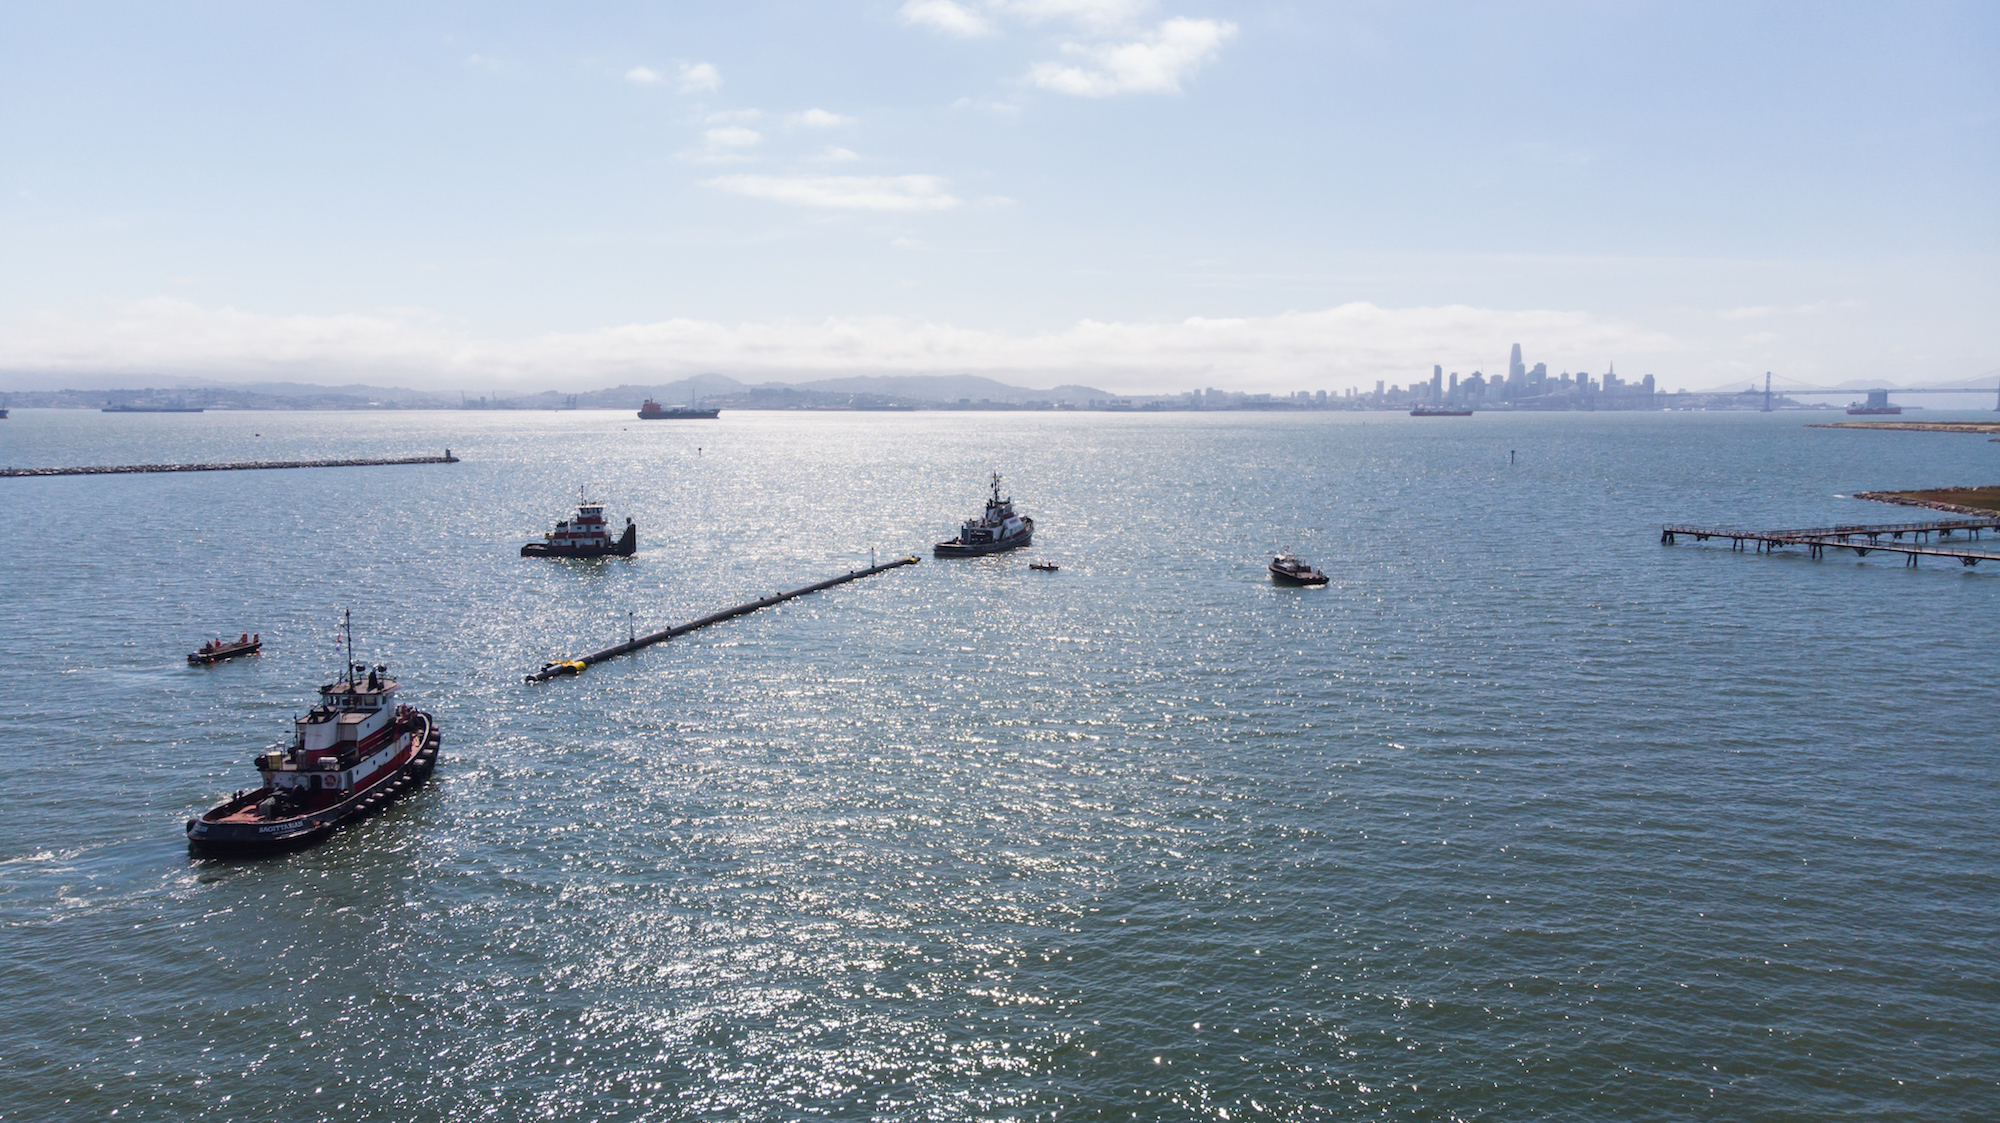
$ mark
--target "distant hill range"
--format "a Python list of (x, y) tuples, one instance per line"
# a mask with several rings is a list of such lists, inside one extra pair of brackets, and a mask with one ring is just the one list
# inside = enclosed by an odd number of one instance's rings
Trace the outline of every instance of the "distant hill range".
[(1115, 399), (1113, 393), (1077, 384), (1033, 390), (974, 375), (918, 375), (854, 376), (794, 384), (774, 381), (751, 385), (720, 374), (701, 374), (670, 383), (622, 386), (586, 392), (489, 393), (443, 392), (355, 384), (328, 386), (293, 383), (185, 383), (169, 388), (27, 391), (8, 392), (8, 405), (24, 408), (97, 408), (117, 404), (144, 406), (178, 405), (214, 409), (630, 409), (635, 411), (648, 397), (670, 406), (691, 404), (738, 409), (834, 409), (961, 408), (1077, 405)]

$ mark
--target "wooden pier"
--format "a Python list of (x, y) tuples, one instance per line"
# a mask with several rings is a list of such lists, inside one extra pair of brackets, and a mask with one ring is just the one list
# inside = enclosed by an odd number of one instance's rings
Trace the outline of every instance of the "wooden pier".
[(2000, 561), (2000, 553), (1927, 544), (1934, 535), (1940, 543), (1952, 541), (1954, 535), (1963, 535), (1964, 542), (1976, 541), (1985, 531), (2000, 531), (2000, 518), (1966, 518), (1934, 522), (1843, 526), (1778, 530), (1755, 530), (1674, 524), (1662, 527), (1660, 543), (1672, 546), (1680, 536), (1692, 537), (1698, 542), (1727, 538), (1733, 551), (1742, 551), (1754, 545), (1756, 552), (1769, 553), (1785, 547), (1805, 546), (1813, 559), (1823, 558), (1827, 549), (1849, 549), (1859, 556), (1878, 551), (1902, 554), (1908, 566), (1916, 566), (1923, 556), (1955, 558), (1968, 568), (1982, 561)]
[(344, 459), (298, 461), (269, 461), (222, 463), (156, 464), (41, 468), (0, 468), (0, 477), (23, 477), (221, 471), (459, 463), (448, 448), (443, 456), (396, 458)]
[(663, 642), (684, 634), (790, 600), (897, 568), (919, 564), (918, 556), (908, 556), (885, 563), (858, 570), (804, 587), (732, 607), (686, 623), (634, 638), (624, 643), (577, 658), (546, 663), (539, 671), (525, 676), (524, 681), (533, 683), (581, 673), (586, 667)]

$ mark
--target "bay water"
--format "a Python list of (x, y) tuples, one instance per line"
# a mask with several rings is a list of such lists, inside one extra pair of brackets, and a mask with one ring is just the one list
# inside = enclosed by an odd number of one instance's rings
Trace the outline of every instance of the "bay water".
[[(725, 412), (718, 421), (650, 422), (607, 412), (109, 414), (27, 410), (0, 424), (0, 463), (16, 466), (457, 454), (451, 465), (0, 480), (0, 662), (0, 1119), (476, 1120), (1581, 1119), (1988, 1119), (2000, 1114), (1999, 566), (1659, 544), (1665, 521), (1806, 527), (1929, 517), (1850, 498), (1855, 490), (2000, 482), (2000, 446), (1976, 435), (1815, 430), (1800, 413), (1484, 415)], [(353, 611), (357, 657), (383, 664), (445, 731), (439, 772), (417, 796), (316, 848), (260, 861), (190, 858), (182, 822), (241, 786), (337, 668), (338, 614)], [(732, 621), (546, 685), (521, 681), (540, 664), (866, 565), (871, 555), (924, 561)], [(580, 490), (641, 530), (636, 559), (523, 560), (517, 548), (573, 511)], [(1038, 528), (1029, 551), (934, 562), (927, 548), (980, 508), (991, 471)], [(261, 632), (262, 656), (194, 669), (182, 657), (209, 636)], [(1289, 547), (1330, 573), (1325, 589), (1273, 588), (1263, 565)]]

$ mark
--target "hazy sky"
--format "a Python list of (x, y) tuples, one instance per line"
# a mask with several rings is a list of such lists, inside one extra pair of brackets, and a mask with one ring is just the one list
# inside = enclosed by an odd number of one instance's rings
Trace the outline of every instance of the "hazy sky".
[(698, 3), (4, 3), (0, 14), (0, 383), (21, 388), (203, 377), (578, 390), (713, 370), (749, 379), (918, 371), (983, 373), (1034, 386), (1081, 381), (1117, 390), (1326, 389), (1505, 366), (1511, 342), (1554, 369), (1655, 373), (1670, 387), (1711, 387), (1774, 370), (1794, 382), (1962, 380), (2000, 367), (2000, 3), (1230, 3), (1207, 0), (883, 0)]

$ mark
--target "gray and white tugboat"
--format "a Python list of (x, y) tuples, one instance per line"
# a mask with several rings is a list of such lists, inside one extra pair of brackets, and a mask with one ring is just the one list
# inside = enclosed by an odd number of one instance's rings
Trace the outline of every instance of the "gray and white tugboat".
[(1010, 497), (1003, 498), (1000, 493), (1000, 477), (997, 472), (992, 475), (991, 493), (981, 516), (965, 520), (956, 539), (935, 543), (934, 557), (978, 556), (1031, 545), (1034, 526), (1034, 519), (1016, 514)]
[(185, 825), (190, 848), (201, 854), (249, 855), (308, 845), (372, 814), (421, 785), (433, 773), (442, 736), (432, 715), (395, 702), (398, 683), (385, 677), (386, 667), (354, 663), (350, 615), (345, 622), (348, 662), (342, 679), (319, 687), (319, 702), (297, 722), (290, 748), (263, 753), (255, 762), (263, 781), (257, 788), (238, 792)]

